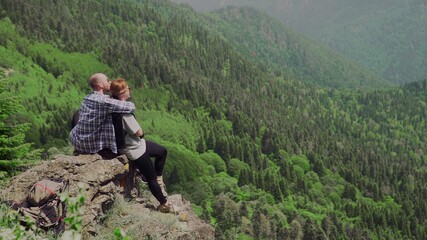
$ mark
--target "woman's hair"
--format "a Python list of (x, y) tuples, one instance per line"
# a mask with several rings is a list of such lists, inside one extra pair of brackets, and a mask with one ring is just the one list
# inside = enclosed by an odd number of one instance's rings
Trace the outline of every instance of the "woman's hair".
[(112, 98), (118, 99), (118, 96), (123, 93), (128, 89), (128, 85), (124, 79), (123, 78), (119, 78), (111, 82), (110, 89), (110, 93)]

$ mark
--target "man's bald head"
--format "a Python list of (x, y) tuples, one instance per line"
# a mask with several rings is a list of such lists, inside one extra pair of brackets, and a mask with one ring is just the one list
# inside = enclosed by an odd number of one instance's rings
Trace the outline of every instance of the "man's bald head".
[(108, 79), (106, 75), (102, 73), (98, 73), (94, 74), (90, 77), (89, 82), (90, 85), (94, 91), (100, 91), (104, 92), (105, 91), (109, 91), (110, 84)]

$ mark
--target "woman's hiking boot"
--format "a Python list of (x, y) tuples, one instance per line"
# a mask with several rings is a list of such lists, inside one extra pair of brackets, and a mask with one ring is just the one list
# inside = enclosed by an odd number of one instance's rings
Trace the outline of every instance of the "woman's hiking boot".
[(171, 207), (168, 205), (160, 204), (157, 208), (158, 211), (162, 213), (170, 213), (171, 211)]

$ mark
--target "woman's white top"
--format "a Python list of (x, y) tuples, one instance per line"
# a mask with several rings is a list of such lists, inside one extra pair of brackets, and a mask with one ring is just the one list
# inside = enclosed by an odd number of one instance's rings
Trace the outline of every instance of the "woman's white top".
[(146, 144), (144, 139), (139, 137), (135, 136), (135, 133), (141, 128), (134, 116), (135, 115), (129, 114), (125, 114), (123, 117), (123, 127), (127, 134), (125, 136), (125, 148), (118, 151), (122, 154), (125, 154), (129, 160), (135, 160), (137, 159), (145, 153), (146, 149)]

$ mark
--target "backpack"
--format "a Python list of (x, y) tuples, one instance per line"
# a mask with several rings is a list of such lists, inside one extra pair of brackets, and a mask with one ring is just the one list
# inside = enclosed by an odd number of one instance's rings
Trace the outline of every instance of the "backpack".
[(19, 213), (22, 215), (21, 222), (27, 224), (30, 222), (34, 222), (36, 226), (42, 229), (47, 230), (53, 229), (56, 234), (64, 231), (65, 227), (64, 219), (66, 215), (66, 206), (60, 199), (59, 194), (68, 191), (68, 180), (50, 180), (44, 179), (33, 184), (29, 191), (27, 198), (27, 207), (22, 207), (18, 209)]
[(71, 120), (71, 129), (72, 129), (76, 126), (79, 119), (79, 111), (81, 110), (76, 110), (78, 111), (75, 111)]

